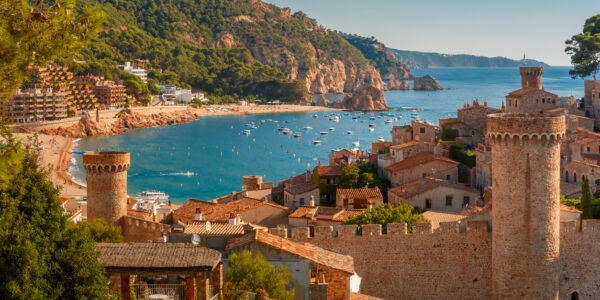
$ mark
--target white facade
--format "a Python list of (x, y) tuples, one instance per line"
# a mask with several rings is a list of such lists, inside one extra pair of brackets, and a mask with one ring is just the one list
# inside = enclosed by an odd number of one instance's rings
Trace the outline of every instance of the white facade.
[(203, 102), (209, 101), (205, 97), (204, 93), (192, 93), (192, 91), (188, 89), (183, 89), (179, 88), (174, 85), (165, 85), (156, 85), (161, 91), (161, 100), (170, 105), (174, 105), (180, 103), (189, 104), (194, 98), (198, 98)]
[(125, 62), (125, 64), (123, 65), (119, 65), (116, 67), (120, 68), (129, 73), (137, 76), (141, 78), (144, 83), (147, 83), (147, 73), (145, 69), (141, 68), (134, 68), (131, 64), (131, 62)]

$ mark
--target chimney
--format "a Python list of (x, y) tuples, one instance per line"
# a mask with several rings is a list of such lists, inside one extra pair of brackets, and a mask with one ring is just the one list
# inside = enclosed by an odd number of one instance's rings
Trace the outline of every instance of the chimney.
[(236, 225), (237, 223), (237, 218), (236, 216), (232, 211), (229, 216), (228, 223), (231, 225)]
[(314, 196), (312, 196), (310, 197), (309, 206), (314, 207), (315, 205), (315, 200)]
[(161, 236), (159, 241), (165, 243), (167, 242), (167, 234), (166, 236), (165, 232), (161, 232)]
[(306, 174), (305, 172), (305, 176), (306, 182), (310, 182), (311, 180), (310, 175), (310, 171), (307, 170)]
[(200, 208), (196, 208), (196, 211), (194, 217), (194, 221), (201, 221), (203, 220), (203, 216), (201, 212)]
[(321, 165), (320, 159), (318, 162), (318, 166), (322, 166)]

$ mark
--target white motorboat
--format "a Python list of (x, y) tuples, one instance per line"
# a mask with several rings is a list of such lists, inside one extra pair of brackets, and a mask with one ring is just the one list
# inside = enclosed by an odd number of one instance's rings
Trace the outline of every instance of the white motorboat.
[(321, 131), (320, 134), (322, 135), (326, 135), (330, 132), (326, 131)]
[(378, 139), (379, 142), (384, 142), (385, 141), (383, 137), (381, 135)]
[(372, 128), (376, 126), (376, 124), (372, 123), (368, 125), (368, 126)]
[(251, 131), (249, 130), (245, 130), (244, 129), (243, 134), (248, 135), (250, 135)]
[(360, 142), (358, 141), (356, 141), (352, 143), (355, 147), (359, 147), (360, 146)]
[(335, 129), (336, 128), (333, 127), (329, 128), (329, 131), (334, 131)]
[(313, 140), (313, 144), (317, 145), (321, 144), (321, 141), (319, 140)]
[(302, 137), (301, 133), (298, 132), (293, 135), (295, 138), (299, 138)]
[(392, 123), (392, 120), (388, 118), (389, 119), (387, 119), (383, 122), (390, 124), (388, 123)]
[(288, 129), (289, 130), (284, 130), (282, 133), (286, 135), (288, 135), (292, 134), (292, 131)]
[(347, 132), (348, 135), (352, 135), (353, 133), (353, 131), (347, 131)]
[(137, 194), (137, 198), (138, 197), (143, 200), (153, 200), (164, 201), (168, 201), (169, 197), (166, 193), (155, 190), (148, 190)]
[(306, 126), (302, 128), (305, 130), (310, 130), (314, 129), (310, 126)]

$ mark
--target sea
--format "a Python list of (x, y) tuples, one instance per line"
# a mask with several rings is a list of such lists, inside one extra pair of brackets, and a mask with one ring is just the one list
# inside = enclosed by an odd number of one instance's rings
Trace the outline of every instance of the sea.
[[(393, 125), (402, 125), (417, 117), (437, 125), (439, 118), (455, 117), (457, 109), (477, 98), (482, 105), (486, 100), (491, 107), (499, 107), (509, 92), (520, 88), (520, 77), (518, 68), (442, 68), (438, 69), (417, 69), (410, 71), (419, 77), (430, 73), (447, 90), (433, 91), (393, 91), (384, 93), (391, 110), (385, 113), (366, 113), (359, 118), (348, 112), (317, 112), (295, 113), (251, 114), (221, 116), (206, 116), (185, 124), (132, 130), (120, 135), (87, 137), (74, 141), (74, 151), (131, 151), (131, 167), (128, 173), (128, 194), (132, 196), (145, 190), (157, 190), (168, 193), (173, 203), (184, 204), (189, 198), (208, 200), (220, 197), (242, 189), (242, 177), (246, 175), (261, 175), (264, 181), (277, 181), (311, 170), (320, 163), (328, 165), (328, 155), (333, 149), (346, 148), (368, 151), (372, 141), (380, 139), (391, 140), (390, 130)], [(571, 78), (568, 73), (570, 67), (550, 67), (544, 69), (543, 85), (546, 90), (562, 96), (584, 97), (583, 80)], [(73, 154), (69, 171), (75, 181), (86, 184), (81, 154)], [(301, 137), (282, 134), (281, 127), (288, 128), (295, 133), (300, 133)], [(328, 115), (333, 113), (339, 117), (339, 122), (332, 121)], [(416, 113), (409, 109), (420, 109)]]

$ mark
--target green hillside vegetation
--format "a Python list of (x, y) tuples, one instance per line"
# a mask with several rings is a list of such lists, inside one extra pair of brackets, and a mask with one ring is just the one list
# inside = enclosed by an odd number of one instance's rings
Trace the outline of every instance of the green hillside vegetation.
[(407, 66), (400, 62), (388, 48), (384, 44), (379, 42), (373, 37), (363, 37), (353, 34), (338, 33), (352, 45), (361, 51), (364, 56), (373, 64), (380, 73), (383, 78), (389, 79), (393, 78), (398, 79), (408, 78), (410, 72)]
[(282, 9), (259, 1), (195, 0), (165, 1), (161, 0), (83, 0), (78, 3), (81, 8), (99, 4), (107, 16), (104, 28), (86, 49), (79, 53), (79, 58), (86, 61), (89, 66), (84, 66), (85, 71), (99, 74), (104, 73), (111, 66), (135, 59), (149, 59), (151, 71), (149, 77), (161, 83), (173, 83), (181, 86), (201, 89), (213, 96), (231, 96), (227, 98), (255, 97), (291, 101), (307, 95), (306, 83), (299, 80), (290, 80), (292, 71), (299, 72), (319, 62), (325, 63), (334, 58), (353, 62), (358, 65), (368, 65), (367, 61), (357, 49), (353, 47), (337, 34), (324, 30), (312, 19), (300, 12), (290, 15), (288, 9)]
[(427, 52), (410, 51), (404, 50), (389, 49), (401, 62), (412, 68), (425, 68), (448, 67), (455, 67), (459, 68), (464, 67), (486, 67), (490, 68), (495, 67), (508, 67), (531, 66), (539, 66), (548, 67), (549, 65), (539, 61), (531, 59), (526, 60), (527, 64), (525, 66), (522, 60), (515, 60), (504, 57), (489, 57), (461, 54), (456, 55)]

